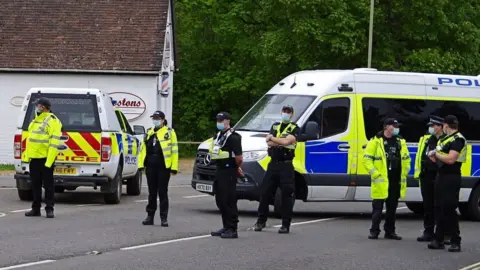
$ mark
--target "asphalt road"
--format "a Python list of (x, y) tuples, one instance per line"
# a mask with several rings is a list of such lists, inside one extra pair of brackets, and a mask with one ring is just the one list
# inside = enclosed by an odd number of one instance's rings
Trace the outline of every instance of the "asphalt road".
[(480, 234), (478, 223), (462, 221), (463, 253), (453, 253), (427, 250), (426, 244), (414, 241), (421, 231), (422, 223), (420, 218), (410, 213), (402, 204), (398, 211), (397, 232), (405, 238), (401, 241), (396, 241), (381, 239), (374, 241), (366, 239), (370, 222), (370, 203), (296, 203), (294, 224), (289, 235), (277, 235), (279, 220), (272, 217), (268, 222), (268, 228), (262, 232), (255, 232), (248, 229), (255, 223), (257, 202), (239, 201), (240, 219), (238, 239), (222, 239), (209, 236), (209, 231), (220, 228), (221, 222), (213, 197), (196, 192), (189, 185), (189, 175), (180, 175), (171, 179), (169, 227), (142, 226), (141, 222), (145, 217), (146, 187), (140, 196), (124, 196), (120, 205), (104, 205), (100, 194), (89, 189), (56, 195), (56, 219), (48, 219), (44, 217), (26, 218), (23, 213), (30, 207), (30, 203), (20, 201), (17, 197), (13, 177), (0, 177), (0, 270), (24, 268), (33, 269), (199, 269), (371, 269), (457, 269), (478, 263), (480, 259)]

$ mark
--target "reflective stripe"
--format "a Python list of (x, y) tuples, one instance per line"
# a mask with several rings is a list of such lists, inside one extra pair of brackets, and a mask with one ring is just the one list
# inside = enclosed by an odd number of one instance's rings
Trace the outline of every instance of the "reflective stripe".
[(172, 150), (171, 153), (178, 153), (178, 150)]
[(411, 157), (403, 157), (402, 160), (407, 160)]
[(372, 179), (371, 181), (374, 183), (381, 183), (386, 181), (383, 179)]
[(49, 140), (44, 140), (29, 138), (30, 143), (31, 142), (38, 143), (49, 143)]
[(365, 154), (367, 155), (364, 155), (364, 159), (365, 158), (373, 160), (382, 160), (382, 158), (380, 157), (376, 157), (369, 155)]
[(171, 157), (171, 154), (167, 154), (169, 155), (164, 155), (165, 160), (166, 159)]
[(47, 134), (45, 131), (41, 130), (35, 130), (30, 133), (36, 134), (45, 135)]
[(51, 138), (59, 140), (61, 139), (61, 136), (58, 136), (52, 135)]
[(376, 170), (375, 168), (374, 168), (370, 170), (369, 173), (370, 175), (374, 173)]

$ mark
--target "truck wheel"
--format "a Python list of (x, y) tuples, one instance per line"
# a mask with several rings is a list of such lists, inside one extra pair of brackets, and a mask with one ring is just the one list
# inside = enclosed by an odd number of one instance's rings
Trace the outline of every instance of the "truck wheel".
[[(282, 204), (281, 191), (279, 188), (277, 188), (274, 199), (274, 216), (277, 218), (281, 218), (281, 210)], [(293, 207), (295, 204), (295, 199), (293, 199)]]
[(20, 200), (25, 201), (33, 201), (33, 195), (32, 190), (16, 190), (18, 191), (18, 195), (20, 199)]
[(406, 205), (410, 211), (411, 210), (414, 213), (419, 215), (423, 215), (424, 210), (423, 207), (423, 203), (419, 202), (414, 202), (416, 203), (409, 202), (411, 203), (406, 203)]
[(141, 170), (138, 170), (136, 175), (133, 177), (128, 179), (127, 182), (127, 194), (130, 195), (137, 196), (141, 194), (142, 182), (142, 174)]
[(469, 218), (473, 221), (480, 221), (480, 186), (477, 186), (472, 192), (468, 202), (467, 204), (468, 206), (468, 214)]
[(104, 194), (104, 200), (106, 204), (116, 204), (120, 203), (122, 192), (123, 181), (122, 180), (122, 169), (121, 165), (119, 165), (114, 179), (113, 180), (112, 184), (117, 184), (113, 193), (108, 193)]

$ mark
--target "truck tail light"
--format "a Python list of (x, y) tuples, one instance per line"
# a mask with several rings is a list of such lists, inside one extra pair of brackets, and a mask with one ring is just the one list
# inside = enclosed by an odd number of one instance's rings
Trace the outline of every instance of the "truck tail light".
[(18, 134), (14, 136), (14, 157), (15, 159), (19, 159), (21, 158), (22, 150), (22, 138), (21, 134)]
[(112, 141), (110, 137), (102, 137), (101, 140), (101, 161), (103, 162), (107, 162), (110, 160), (112, 151)]

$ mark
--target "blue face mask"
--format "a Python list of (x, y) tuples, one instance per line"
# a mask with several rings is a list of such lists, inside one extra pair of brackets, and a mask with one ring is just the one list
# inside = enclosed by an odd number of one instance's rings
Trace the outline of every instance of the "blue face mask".
[(219, 123), (217, 122), (216, 126), (218, 130), (224, 130), (225, 126), (226, 125), (222, 122), (223, 123)]
[(155, 127), (157, 127), (161, 126), (161, 121), (159, 120), (153, 120), (152, 122)]
[(398, 128), (394, 128), (392, 133), (395, 137), (396, 136), (399, 134), (400, 129)]
[(434, 128), (433, 127), (429, 127), (428, 130), (429, 134), (431, 134), (431, 135), (435, 134)]
[(41, 113), (41, 112), (38, 107), (35, 107), (35, 113), (37, 114)]
[(291, 115), (287, 113), (282, 113), (281, 116), (282, 121), (290, 121), (291, 117)]

